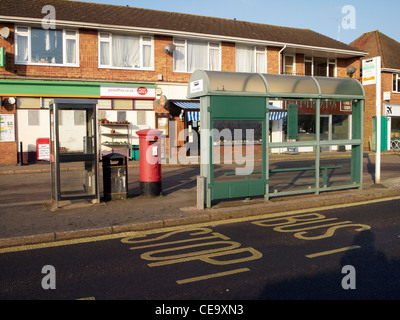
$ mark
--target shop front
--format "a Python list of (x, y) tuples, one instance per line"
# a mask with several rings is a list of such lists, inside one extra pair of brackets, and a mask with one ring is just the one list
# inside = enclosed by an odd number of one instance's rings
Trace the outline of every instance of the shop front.
[[(124, 154), (130, 159), (132, 155), (132, 145), (138, 144), (138, 138), (135, 132), (142, 129), (155, 128), (155, 118), (154, 101), (156, 97), (156, 87), (152, 85), (87, 82), (16, 80), (0, 80), (0, 97), (15, 99), (15, 143), (19, 147), (14, 149), (19, 159), (22, 152), (23, 163), (33, 163), (43, 158), (38, 156), (38, 141), (49, 138), (49, 124), (48, 113), (50, 101), (56, 98), (89, 99), (93, 98), (98, 100), (97, 111), (97, 117), (102, 123), (99, 132), (99, 149), (101, 154), (116, 152)], [(59, 122), (61, 127), (72, 135), (80, 130), (84, 123), (83, 113), (79, 110), (61, 110), (59, 114)], [(3, 148), (4, 144), (0, 144), (0, 153)]]
[(387, 124), (385, 125), (382, 126), (382, 139), (386, 138), (387, 142), (387, 150), (400, 151), (400, 104), (384, 104), (384, 113), (383, 122)]
[(170, 140), (171, 146), (174, 146), (179, 149), (185, 145), (186, 151), (186, 156), (199, 156), (200, 144), (200, 102), (197, 100), (192, 101), (184, 100), (170, 100), (168, 107), (171, 115), (174, 116), (178, 124), (175, 125), (176, 129), (176, 136), (170, 134)]

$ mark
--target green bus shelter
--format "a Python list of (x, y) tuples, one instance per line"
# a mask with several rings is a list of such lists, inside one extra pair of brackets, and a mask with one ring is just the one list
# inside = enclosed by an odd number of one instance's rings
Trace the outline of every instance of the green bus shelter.
[[(363, 87), (357, 80), (348, 78), (334, 78), (227, 72), (221, 72), (197, 70), (192, 74), (188, 88), (188, 98), (200, 98), (200, 137), (201, 141), (200, 154), (200, 175), (204, 180), (204, 201), (207, 207), (211, 207), (212, 200), (246, 197), (263, 196), (267, 202), (271, 197), (309, 193), (319, 194), (326, 191), (357, 188), (362, 189), (363, 125), (363, 113), (365, 94)], [(337, 135), (332, 139), (327, 139), (321, 135), (321, 109), (324, 102), (344, 102), (351, 107), (349, 116), (338, 117), (338, 123), (346, 123), (349, 134)], [(351, 155), (348, 166), (348, 179), (331, 185), (328, 180), (331, 176), (330, 172), (341, 169), (342, 165), (326, 163), (321, 158), (321, 149), (330, 146), (351, 146)], [(313, 147), (312, 163), (276, 167), (271, 161), (271, 149), (283, 148), (293, 151), (301, 147)], [(269, 142), (270, 125), (270, 113), (277, 111), (270, 109), (270, 103), (275, 100), (288, 102), (285, 115), (285, 139), (281, 142)], [(299, 139), (298, 106), (292, 101), (305, 101), (314, 106), (315, 129), (311, 139)], [(307, 173), (312, 175), (312, 183), (291, 190), (285, 186), (280, 191), (271, 186), (271, 178), (280, 174), (291, 174), (302, 175)]]

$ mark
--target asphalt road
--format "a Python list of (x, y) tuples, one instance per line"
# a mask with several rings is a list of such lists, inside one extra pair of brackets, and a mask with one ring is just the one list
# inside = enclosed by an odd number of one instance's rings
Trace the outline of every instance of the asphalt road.
[[(213, 223), (213, 225), (197, 225), (79, 240), (61, 243), (20, 248), (16, 251), (0, 250), (0, 300), (31, 299), (88, 299), (103, 300), (107, 299), (162, 300), (231, 300), (296, 299), (400, 299), (400, 199), (351, 207), (339, 207), (324, 211), (295, 212)], [(351, 270), (342, 268), (352, 266)]]

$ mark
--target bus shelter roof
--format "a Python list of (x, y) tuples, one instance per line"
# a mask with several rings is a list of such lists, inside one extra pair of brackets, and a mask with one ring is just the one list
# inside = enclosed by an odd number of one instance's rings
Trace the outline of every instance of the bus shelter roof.
[(354, 79), (348, 78), (334, 78), (307, 76), (299, 76), (268, 74), (212, 71), (196, 70), (192, 75), (189, 82), (188, 91), (188, 99), (214, 95), (225, 96), (263, 96), (278, 99), (319, 99), (342, 100), (352, 100), (365, 99), (365, 92), (360, 82)]

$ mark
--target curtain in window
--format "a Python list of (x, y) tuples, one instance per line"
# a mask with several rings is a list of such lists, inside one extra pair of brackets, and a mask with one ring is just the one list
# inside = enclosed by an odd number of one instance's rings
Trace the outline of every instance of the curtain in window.
[(140, 43), (139, 38), (130, 37), (124, 36), (116, 36), (114, 35), (112, 39), (112, 46), (113, 66), (118, 67), (133, 67), (140, 68)]
[(151, 60), (151, 49), (152, 47), (148, 45), (143, 45), (143, 67), (146, 68), (150, 68), (152, 67)]
[(212, 71), (219, 71), (220, 67), (220, 60), (219, 45), (214, 46), (211, 44), (210, 43), (209, 60), (209, 70)]
[(208, 68), (208, 47), (207, 43), (189, 42), (188, 43), (188, 72), (193, 72), (197, 69), (207, 70)]
[(174, 70), (179, 72), (185, 72), (185, 47), (183, 46), (176, 46), (176, 48), (174, 52)]
[(17, 43), (18, 47), (17, 54), (17, 61), (23, 62), (27, 62), (28, 60), (28, 37), (26, 36), (19, 36), (18, 34), (17, 39)]
[(236, 45), (236, 71), (239, 72), (253, 72), (254, 68), (254, 48), (240, 45)]
[(261, 73), (265, 73), (267, 72), (266, 68), (266, 64), (265, 49), (264, 51), (260, 51), (256, 53), (256, 72)]
[(110, 43), (108, 42), (100, 42), (100, 65), (105, 65), (107, 66), (111, 65), (110, 52)]
[(66, 44), (66, 63), (71, 64), (75, 64), (76, 62), (76, 40), (72, 39), (67, 39)]

